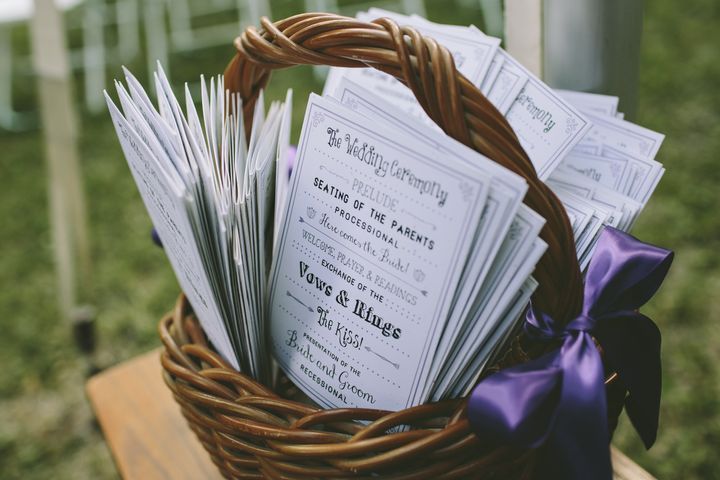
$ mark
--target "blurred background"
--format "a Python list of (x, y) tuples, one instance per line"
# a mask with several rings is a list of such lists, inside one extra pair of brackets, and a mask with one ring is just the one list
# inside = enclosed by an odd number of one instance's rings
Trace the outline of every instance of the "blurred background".
[[(176, 85), (197, 81), (199, 75), (221, 73), (233, 53), (232, 40), (242, 26), (267, 13), (278, 19), (301, 11), (335, 9), (351, 14), (358, 3), (317, 0), (271, 0), (249, 2), (229, 0), (57, 0), (63, 25), (50, 18), (32, 27), (32, 1), (0, 0), (0, 347), (0, 477), (7, 479), (118, 478), (115, 468), (82, 390), (88, 374), (159, 346), (156, 328), (160, 316), (172, 307), (179, 289), (163, 253), (150, 242), (150, 223), (121, 152), (101, 94), (126, 65), (148, 86), (148, 66), (160, 58)], [(613, 443), (658, 478), (720, 479), (720, 333), (716, 321), (720, 316), (720, 99), (720, 3), (716, 0), (649, 0), (645, 4), (635, 121), (668, 136), (658, 157), (668, 171), (633, 232), (639, 238), (676, 250), (676, 261), (668, 279), (645, 311), (663, 331), (663, 399), (658, 443), (647, 453), (624, 417)], [(497, 34), (502, 26), (497, 17), (499, 0), (402, 0), (378, 5), (411, 13), (425, 13), (431, 21), (477, 25)], [(294, 137), (298, 134), (307, 93), (322, 89), (322, 71), (300, 68), (275, 74), (267, 96), (277, 99), (288, 86), (295, 90)], [(69, 250), (57, 242), (87, 230)], [(70, 251), (76, 270), (55, 260)], [(53, 49), (68, 49), (67, 62), (59, 60)], [(74, 215), (64, 217), (57, 205), (69, 205)], [(62, 196), (63, 185), (84, 195)], [(52, 41), (53, 29), (43, 25), (54, 25), (63, 42)], [(60, 107), (69, 91), (72, 109)], [(60, 168), (61, 158), (79, 158)], [(69, 71), (70, 89), (60, 80)], [(82, 182), (73, 184), (75, 170)]]

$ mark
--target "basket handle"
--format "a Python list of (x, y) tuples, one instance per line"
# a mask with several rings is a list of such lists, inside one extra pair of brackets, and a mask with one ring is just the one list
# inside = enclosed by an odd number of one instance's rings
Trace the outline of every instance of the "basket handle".
[(352, 67), (372, 67), (392, 75), (410, 88), (425, 111), (447, 134), (525, 178), (530, 186), (524, 202), (547, 220), (540, 235), (549, 247), (533, 273), (540, 284), (533, 298), (534, 304), (559, 322), (566, 323), (580, 312), (583, 290), (571, 226), (564, 209), (555, 195), (538, 177), (530, 160), (508, 122), (476, 87), (456, 69), (452, 56), (447, 49), (431, 38), (423, 36), (411, 27), (401, 27), (391, 19), (381, 18), (370, 23), (329, 13), (304, 13), (274, 23), (263, 16), (260, 29), (250, 26), (234, 42), (237, 53), (225, 70), (225, 85), (229, 90), (240, 93), (244, 103), (245, 126), (249, 135), (254, 107), (260, 91), (269, 81), (271, 71), (300, 64)]

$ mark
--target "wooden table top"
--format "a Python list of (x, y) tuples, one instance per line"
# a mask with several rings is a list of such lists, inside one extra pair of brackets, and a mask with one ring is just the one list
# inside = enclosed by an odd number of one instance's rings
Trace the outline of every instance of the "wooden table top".
[[(160, 350), (155, 350), (111, 368), (93, 377), (87, 382), (86, 390), (120, 474), (125, 480), (202, 479), (214, 480), (222, 478), (201, 445), (187, 425), (162, 378), (159, 357)], [(653, 480), (654, 478), (613, 446), (612, 455), (615, 480)]]
[(222, 477), (197, 439), (189, 428), (169, 390), (162, 380), (159, 356), (161, 350), (155, 350), (104, 371), (87, 381), (86, 390), (120, 474), (125, 480), (198, 479), (221, 479)]

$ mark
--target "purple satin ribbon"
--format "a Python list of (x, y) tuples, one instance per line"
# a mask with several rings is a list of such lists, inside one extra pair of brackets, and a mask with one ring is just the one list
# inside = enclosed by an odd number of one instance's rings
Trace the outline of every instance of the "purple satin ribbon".
[[(525, 330), (532, 338), (561, 341), (561, 347), (527, 363), (503, 370), (486, 378), (475, 387), (468, 402), (468, 417), (476, 432), (486, 438), (525, 448), (544, 446), (541, 463), (542, 478), (565, 479), (612, 479), (603, 359), (609, 370), (616, 371), (629, 393), (624, 403), (628, 415), (647, 448), (654, 443), (657, 431), (661, 386), (660, 333), (654, 322), (637, 311), (659, 288), (672, 262), (673, 252), (644, 243), (614, 228), (606, 227), (602, 233), (586, 275), (582, 313), (565, 327), (559, 326), (548, 316), (531, 308), (526, 317)], [(598, 340), (604, 351), (602, 360), (592, 337)]]

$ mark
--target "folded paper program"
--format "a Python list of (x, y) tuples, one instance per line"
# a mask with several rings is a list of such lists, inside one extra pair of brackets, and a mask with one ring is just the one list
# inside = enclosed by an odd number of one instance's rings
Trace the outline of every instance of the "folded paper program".
[(648, 448), (654, 443), (657, 430), (661, 385), (660, 334), (654, 322), (636, 310), (650, 299), (660, 286), (672, 262), (673, 252), (638, 241), (634, 237), (607, 226), (600, 238), (585, 280), (583, 312), (565, 327), (558, 326), (547, 315), (530, 309), (525, 325), (526, 333), (536, 339), (562, 340), (560, 348), (530, 362), (498, 372), (477, 385), (469, 399), (468, 414), (475, 430), (500, 441), (530, 448), (546, 445), (543, 466), (548, 479), (586, 478), (611, 479), (611, 469), (608, 445), (610, 439), (607, 424), (603, 361), (594, 340), (601, 344), (606, 365), (617, 373), (629, 393), (625, 403), (628, 415)]

